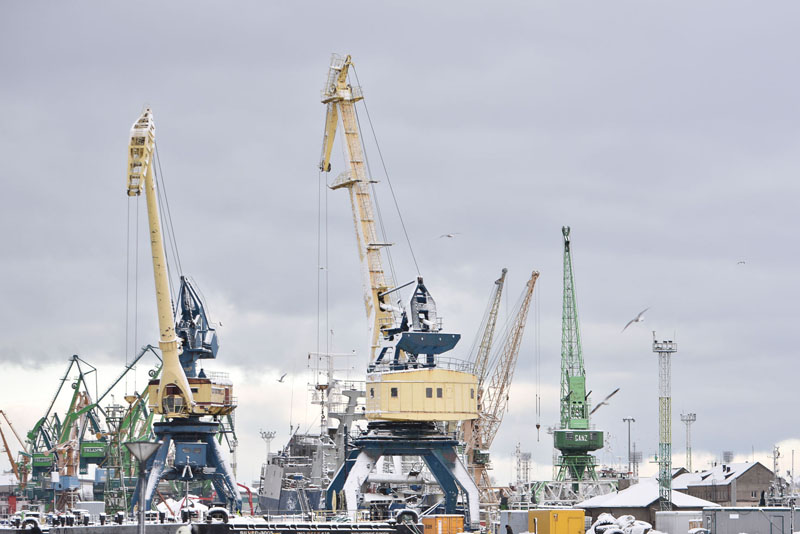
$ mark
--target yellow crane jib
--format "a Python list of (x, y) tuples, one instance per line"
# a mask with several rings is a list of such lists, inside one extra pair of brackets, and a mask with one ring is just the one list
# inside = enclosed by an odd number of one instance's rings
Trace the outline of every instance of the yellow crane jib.
[[(491, 491), (492, 485), (487, 472), (490, 462), (488, 452), (497, 433), (508, 407), (510, 386), (512, 381), (535, 286), (540, 272), (533, 271), (524, 291), (518, 307), (511, 317), (501, 345), (492, 360), (496, 362), (491, 369), (485, 368), (480, 373), (489, 380), (479, 380), (479, 417), (463, 426), (470, 472), (478, 485), (485, 501), (494, 501), (494, 495)], [(493, 302), (492, 311), (496, 312), (500, 291)], [(498, 281), (504, 281), (506, 270)]]
[(170, 417), (186, 417), (192, 414), (196, 405), (191, 388), (179, 360), (180, 344), (176, 334), (171, 302), (169, 281), (152, 163), (155, 149), (155, 127), (151, 110), (148, 107), (134, 124), (131, 130), (128, 159), (128, 196), (138, 196), (144, 188), (146, 199), (155, 284), (160, 335), (159, 344), (162, 353), (163, 367), (159, 383), (150, 397), (154, 402), (154, 412)]
[(391, 244), (379, 241), (375, 221), (375, 209), (369, 186), (375, 182), (368, 178), (363, 147), (359, 133), (355, 102), (363, 98), (360, 88), (351, 86), (347, 81), (349, 69), (352, 64), (350, 56), (343, 57), (333, 54), (321, 100), (327, 107), (322, 153), (319, 166), (320, 170), (327, 172), (331, 168), (330, 157), (339, 122), (341, 122), (346, 151), (347, 169), (335, 179), (330, 189), (346, 188), (349, 192), (355, 228), (364, 289), (364, 304), (371, 331), (370, 340), (370, 361), (374, 360), (380, 349), (380, 342), (383, 332), (396, 326), (398, 317), (395, 308), (383, 300), (383, 296), (391, 291), (394, 286), (384, 272), (381, 249)]
[(128, 158), (128, 171), (127, 175), (128, 191), (128, 196), (139, 196), (142, 190), (145, 177), (150, 170), (155, 143), (155, 125), (153, 121), (151, 109), (147, 108), (140, 118), (134, 124), (131, 131), (131, 135)]
[(327, 105), (327, 110), (322, 152), (319, 167), (324, 173), (331, 170), (330, 158), (338, 122), (339, 112), (339, 103), (347, 102), (352, 104), (364, 98), (360, 87), (349, 85), (347, 80), (349, 69), (352, 64), (350, 54), (343, 58), (333, 53), (326, 83), (322, 91), (321, 102)]

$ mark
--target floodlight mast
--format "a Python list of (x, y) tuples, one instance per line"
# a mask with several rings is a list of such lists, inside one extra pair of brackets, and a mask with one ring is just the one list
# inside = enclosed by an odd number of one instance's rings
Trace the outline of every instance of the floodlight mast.
[(687, 413), (680, 416), (681, 420), (686, 426), (686, 466), (689, 472), (692, 472), (692, 461), (691, 438), (691, 433), (690, 428), (692, 423), (696, 421), (696, 413)]
[(677, 343), (671, 340), (665, 341), (657, 341), (655, 331), (653, 331), (653, 352), (658, 353), (659, 363), (659, 446), (657, 462), (659, 467), (659, 496), (660, 508), (663, 512), (672, 510), (672, 474), (671, 451), (672, 442), (671, 431), (672, 418), (671, 413), (671, 354), (677, 352)]
[(623, 418), (623, 422), (627, 422), (628, 426), (628, 471), (631, 476), (633, 472), (632, 469), (631, 443), (631, 423), (635, 422), (635, 419), (632, 417)]

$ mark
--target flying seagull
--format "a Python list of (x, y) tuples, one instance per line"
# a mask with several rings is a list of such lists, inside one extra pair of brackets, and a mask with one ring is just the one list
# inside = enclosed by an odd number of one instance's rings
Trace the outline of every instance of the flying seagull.
[(288, 373), (284, 373), (279, 379), (276, 380), (280, 383), (283, 383), (285, 378), (286, 377)]
[(620, 391), (620, 388), (617, 388), (602, 401), (594, 407), (590, 413), (590, 415), (595, 413), (601, 406), (608, 405), (608, 401), (618, 392)]
[(457, 232), (452, 232), (454, 233), (449, 233), (443, 234), (439, 236), (439, 239), (444, 238), (453, 238), (461, 233)]
[(624, 332), (631, 324), (644, 321), (644, 315), (649, 309), (649, 307), (642, 311), (633, 319), (628, 322), (622, 330), (621, 332)]
[(743, 265), (747, 263), (743, 260), (737, 262), (737, 265)]

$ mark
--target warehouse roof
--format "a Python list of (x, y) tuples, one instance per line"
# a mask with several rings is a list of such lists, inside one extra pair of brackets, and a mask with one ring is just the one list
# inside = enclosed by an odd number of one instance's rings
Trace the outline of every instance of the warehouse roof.
[[(659, 499), (659, 488), (657, 482), (654, 478), (641, 478), (638, 484), (635, 484), (624, 490), (591, 498), (575, 506), (584, 509), (593, 508), (643, 508), (649, 506)], [(693, 508), (716, 507), (717, 504), (679, 492), (673, 490), (672, 495), (673, 505), (678, 508)]]
[(711, 469), (703, 471), (691, 473), (685, 473), (674, 478), (672, 485), (673, 489), (685, 490), (690, 486), (721, 485), (729, 484), (733, 480), (738, 478), (760, 462), (750, 463), (734, 463), (717, 465)]

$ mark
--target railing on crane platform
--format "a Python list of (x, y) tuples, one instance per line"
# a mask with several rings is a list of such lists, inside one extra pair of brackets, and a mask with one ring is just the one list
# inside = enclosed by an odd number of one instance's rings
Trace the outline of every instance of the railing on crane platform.
[[(472, 374), (474, 374), (474, 369), (475, 363), (467, 360), (453, 357), (444, 357), (436, 355), (435, 360), (435, 368), (462, 372)], [(374, 366), (373, 372), (380, 373), (390, 371), (397, 370), (397, 364), (392, 360), (385, 359)], [(428, 368), (424, 361), (424, 355), (419, 355), (419, 360), (416, 362), (405, 362), (404, 365), (407, 365), (408, 369), (423, 369)]]

